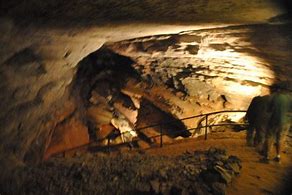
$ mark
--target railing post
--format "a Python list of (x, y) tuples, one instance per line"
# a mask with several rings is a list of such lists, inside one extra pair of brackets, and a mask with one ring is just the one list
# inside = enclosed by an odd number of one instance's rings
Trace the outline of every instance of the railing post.
[(110, 153), (110, 138), (108, 136), (107, 141), (107, 152)]
[(160, 131), (160, 147), (164, 146), (163, 145), (163, 139), (162, 134), (163, 136), (162, 129), (162, 125), (163, 124), (159, 125)]
[(205, 124), (205, 140), (207, 140), (208, 128), (208, 114), (206, 114), (205, 121), (206, 119)]

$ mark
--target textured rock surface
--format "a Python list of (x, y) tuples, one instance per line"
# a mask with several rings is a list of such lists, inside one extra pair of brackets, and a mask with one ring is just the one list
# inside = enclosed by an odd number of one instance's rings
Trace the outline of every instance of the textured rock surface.
[[(239, 66), (238, 59), (253, 61), (259, 69), (264, 71), (264, 78), (266, 73), (265, 67), (271, 67), (275, 75), (263, 80), (260, 75), (255, 75), (257, 83), (267, 85), (271, 84), (273, 78), (280, 79), (288, 79), (291, 71), (291, 24), (247, 26), (232, 28), (223, 28), (208, 30), (178, 33), (184, 30), (203, 28), (202, 26), (180, 25), (169, 25), (175, 22), (194, 22), (194, 24), (202, 24), (210, 28), (209, 22), (215, 22), (221, 23), (227, 20), (231, 23), (238, 22), (242, 23), (263, 21), (282, 12), (270, 1), (262, 1), (256, 0), (251, 2), (224, 0), (220, 5), (215, 1), (198, 1), (192, 5), (189, 1), (180, 1), (178, 6), (174, 3), (165, 2), (160, 6), (156, 5), (162, 2), (152, 1), (146, 1), (142, 3), (123, 1), (113, 3), (112, 1), (77, 1), (64, 2), (20, 1), (10, 1), (4, 5), (1, 1), (0, 46), (0, 108), (0, 148), (2, 168), (13, 165), (14, 161), (21, 160), (28, 162), (36, 162), (40, 160), (48, 143), (49, 138), (56, 126), (64, 120), (58, 113), (65, 113), (65, 118), (74, 112), (75, 107), (79, 110), (79, 102), (73, 99), (69, 110), (66, 106), (72, 93), (71, 86), (79, 61), (90, 53), (96, 50), (106, 42), (112, 42), (151, 35), (148, 42), (137, 40), (138, 45), (142, 43), (142, 51), (134, 44), (124, 48), (128, 51), (124, 54), (134, 58), (138, 64), (143, 65), (147, 68), (152, 59), (148, 56), (161, 55), (169, 59), (168, 50), (170, 46), (177, 47), (178, 53), (185, 52), (184, 57), (195, 58), (195, 63), (190, 63), (192, 67), (186, 66), (189, 59), (184, 59), (180, 62), (172, 59), (170, 65), (177, 64), (184, 67), (170, 72), (162, 72), (163, 67), (169, 64), (167, 60), (160, 59), (152, 65), (160, 65), (157, 69), (158, 73), (152, 76), (161, 76), (163, 81), (173, 74), (180, 75), (171, 82), (177, 92), (177, 103), (168, 102), (175, 107), (185, 107), (178, 104), (192, 105), (199, 104), (200, 100), (208, 98), (202, 94), (199, 98), (188, 101), (178, 101), (186, 96), (186, 89), (191, 89), (188, 85), (195, 85), (203, 92), (213, 90), (217, 86), (223, 83), (237, 83), (232, 80), (227, 82), (221, 77), (227, 77), (233, 79), (242, 79), (234, 76), (233, 67)], [(237, 91), (231, 91), (225, 96), (216, 90), (215, 95), (210, 94), (209, 100), (220, 99), (218, 108), (224, 107), (230, 100), (230, 96), (240, 99)], [(102, 22), (111, 20), (121, 21), (130, 17), (138, 21), (162, 21), (166, 24), (122, 23), (118, 25), (105, 24)], [(219, 57), (208, 61), (205, 57), (203, 51), (208, 52), (212, 46), (215, 50), (214, 55), (227, 50), (233, 49), (232, 55)], [(180, 112), (172, 114), (178, 117), (203, 111), (199, 105), (189, 112), (181, 112), (167, 106), (159, 108), (167, 112), (175, 110)], [(199, 76), (192, 75), (192, 80), (184, 77), (184, 73), (204, 65), (203, 61), (207, 61), (211, 70), (205, 69), (195, 71)], [(147, 97), (153, 102), (164, 99), (158, 92), (156, 97)], [(215, 67), (218, 65), (225, 70), (219, 78), (209, 78), (222, 72)], [(132, 46), (142, 58), (138, 59), (130, 51)], [(86, 29), (82, 23), (86, 18), (92, 26)], [(170, 35), (153, 37), (153, 35), (179, 33), (177, 36)], [(192, 90), (187, 90), (187, 94), (197, 96), (196, 91)], [(206, 103), (204, 112), (213, 110)], [(223, 42), (220, 37), (231, 38)], [(253, 56), (259, 57), (260, 61), (254, 60)], [(103, 17), (107, 11), (109, 17)], [(197, 63), (199, 59), (203, 60), (201, 64)], [(124, 52), (117, 47), (116, 51)], [(242, 56), (243, 52), (250, 57)], [(103, 24), (96, 27), (96, 23)], [(180, 38), (178, 42), (175, 37)], [(208, 36), (209, 32), (213, 37)], [(96, 11), (99, 7), (103, 8)]]
[(150, 194), (190, 194), (194, 193), (199, 194), (225, 194), (226, 184), (231, 182), (234, 177), (238, 175), (241, 168), (241, 162), (236, 156), (228, 156), (224, 150), (211, 148), (207, 151), (187, 152), (185, 154), (173, 157), (144, 155), (129, 155), (123, 154), (112, 157), (109, 156), (83, 155), (74, 158), (64, 159), (53, 159), (41, 165), (18, 169), (14, 176), (11, 191), (4, 191), (7, 193), (16, 193), (20, 192), (26, 194), (52, 193), (55, 194), (87, 193), (102, 194), (135, 194), (139, 193)]
[[(9, 16), (17, 19), (21, 21), (31, 20), (32, 19), (40, 23), (49, 20), (51, 25), (57, 25), (59, 24), (68, 25), (75, 21), (92, 24), (107, 22), (131, 21), (164, 22), (174, 21), (181, 22), (223, 22), (248, 22), (261, 21), (267, 19), (283, 12), (281, 8), (275, 1), (269, 0), (264, 1), (260, 0), (253, 0), (248, 2), (240, 0), (221, 0), (219, 4), (217, 0), (182, 0), (178, 2), (174, 0), (164, 1), (143, 0), (139, 2), (130, 0), (131, 1), (99, 0), (83, 0), (66, 2), (61, 2), (57, 0), (51, 0), (50, 2), (33, 0), (28, 2), (24, 2), (20, 0), (11, 0), (1, 6), (1, 15)], [(61, 14), (63, 21), (59, 21)]]
[[(237, 26), (203, 30), (187, 31), (176, 34), (161, 35), (128, 40), (111, 44), (106, 46), (118, 53), (129, 57), (136, 62), (134, 66), (146, 82), (150, 83), (151, 89), (148, 90), (148, 94), (144, 91), (142, 94), (164, 110), (177, 118), (182, 118), (201, 113), (227, 109), (238, 109), (245, 110), (254, 96), (265, 94), (269, 93), (269, 87), (275, 82), (287, 80), (291, 82), (291, 77), (289, 76), (292, 71), (291, 63), (286, 60), (290, 58), (291, 36), (288, 35), (288, 29), (291, 24), (285, 25), (276, 25), (259, 24), (261, 25)], [(228, 117), (218, 116), (211, 116), (210, 122), (232, 119), (237, 121), (241, 116), (236, 114)], [(185, 125), (190, 128), (194, 128), (193, 124), (199, 123), (201, 119), (189, 121), (185, 121)], [(268, 32), (264, 37), (260, 36), (264, 31)], [(270, 42), (264, 40), (274, 40), (272, 46)], [(281, 46), (277, 44), (286, 43)], [(275, 52), (273, 48), (278, 48)]]
[[(191, 99), (195, 100), (199, 105), (212, 107), (213, 110), (231, 107), (245, 108), (249, 102), (250, 97), (258, 94), (267, 93), (268, 86), (272, 84), (276, 76), (284, 80), (290, 77), (280, 72), (274, 73), (269, 61), (263, 57), (268, 53), (268, 45), (264, 46), (265, 43), (261, 42), (261, 45), (253, 44), (254, 40), (260, 42), (261, 37), (253, 37), (254, 31), (261, 31), (261, 27), (271, 32), (266, 39), (275, 36), (274, 31), (272, 26), (264, 25), (257, 25), (253, 26), (246, 26), (230, 27), (217, 29), (190, 31), (167, 35), (156, 36), (124, 41), (110, 45), (113, 50), (130, 57), (137, 63), (135, 66), (146, 79), (149, 75), (153, 83), (166, 84), (166, 87), (172, 89), (175, 94), (183, 99), (187, 96)], [(291, 52), (283, 50), (279, 51), (285, 60)], [(283, 63), (282, 67), (286, 65), (285, 70), (291, 72), (291, 67)], [(276, 64), (272, 64), (273, 68), (280, 66), (281, 60)], [(214, 105), (221, 101), (220, 105)], [(247, 98), (247, 102), (242, 100)]]
[(55, 128), (48, 147), (44, 156), (44, 159), (48, 159), (51, 155), (58, 153), (63, 152), (67, 150), (79, 147), (85, 145), (89, 143), (89, 136), (87, 127), (83, 124), (77, 119), (72, 117), (68, 119), (59, 125)]

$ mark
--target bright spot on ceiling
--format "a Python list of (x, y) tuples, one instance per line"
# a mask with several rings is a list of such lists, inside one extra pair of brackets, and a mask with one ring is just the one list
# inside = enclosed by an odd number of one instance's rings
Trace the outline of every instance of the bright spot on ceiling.
[[(220, 84), (225, 91), (242, 96), (247, 96), (251, 97), (256, 96), (262, 94), (263, 85), (269, 85), (273, 83), (275, 76), (273, 71), (268, 68), (269, 64), (264, 60), (245, 52), (236, 51), (236, 49), (228, 48), (224, 50), (217, 50), (211, 47), (211, 44), (214, 44), (214, 40), (225, 43), (227, 42), (234, 44), (235, 39), (233, 38), (228, 39), (228, 37), (224, 37), (223, 40), (220, 40), (216, 37), (212, 39), (212, 37), (208, 37), (208, 38), (204, 40), (200, 46), (197, 57), (201, 58), (207, 64), (212, 68), (220, 66), (217, 70), (220, 71), (220, 76), (225, 77), (221, 84)], [(247, 43), (242, 43), (241, 47), (255, 49)]]

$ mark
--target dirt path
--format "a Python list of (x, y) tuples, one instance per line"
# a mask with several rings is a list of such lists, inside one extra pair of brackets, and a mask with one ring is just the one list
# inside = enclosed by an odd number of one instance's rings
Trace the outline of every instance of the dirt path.
[(292, 155), (291, 148), (284, 154), (282, 154), (282, 160), (281, 164), (272, 161), (270, 164), (266, 164), (259, 162), (261, 156), (256, 152), (254, 148), (248, 147), (245, 144), (245, 132), (235, 133), (227, 132), (229, 133), (222, 133), (212, 134), (207, 141), (200, 139), (199, 140), (193, 139), (178, 141), (180, 143), (165, 146), (160, 149), (151, 149), (147, 150), (147, 153), (161, 155), (175, 155), (186, 151), (203, 150), (213, 146), (216, 147), (225, 148), (229, 154), (238, 156), (242, 161), (242, 165), (243, 167), (240, 176), (233, 181), (227, 190), (227, 194), (245, 195), (248, 194), (252, 195), (259, 194), (271, 194), (292, 195)]

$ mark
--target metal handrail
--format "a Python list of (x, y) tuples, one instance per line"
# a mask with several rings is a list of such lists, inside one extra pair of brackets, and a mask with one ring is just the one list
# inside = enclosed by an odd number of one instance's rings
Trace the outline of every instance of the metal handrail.
[[(163, 125), (165, 125), (178, 121), (183, 121), (200, 117), (205, 117), (205, 125), (203, 126), (198, 126), (194, 128), (186, 129), (184, 129), (184, 131), (188, 131), (205, 128), (205, 140), (207, 140), (208, 128), (211, 127), (218, 126), (237, 125), (235, 126), (242, 125), (247, 125), (247, 123), (225, 123), (208, 125), (208, 116), (223, 113), (246, 112), (246, 110), (221, 110), (223, 111), (218, 111), (202, 114), (192, 116), (179, 119), (170, 120), (162, 123), (159, 123), (135, 129), (137, 131), (145, 130), (146, 129), (155, 127), (159, 127), (160, 133), (159, 131), (159, 135), (148, 137), (150, 139), (160, 137), (160, 147), (163, 147), (163, 137), (164, 135), (168, 135), (167, 133), (163, 133), (162, 130)], [(111, 148), (110, 147), (116, 146), (119, 144), (110, 145), (109, 142), (110, 138), (106, 137), (104, 138), (95, 140), (83, 145), (60, 152), (56, 154), (55, 155), (83, 148), (89, 146), (94, 143), (100, 142), (106, 140), (108, 140), (108, 145), (103, 147)], [(134, 141), (124, 142), (121, 145), (129, 144), (138, 141), (142, 139), (140, 138)], [(125, 131), (127, 132), (120, 133), (119, 136), (121, 136), (125, 134), (131, 132), (129, 131)], [(177, 133), (183, 131), (181, 130), (177, 131), (173, 131), (172, 133)]]
[(213, 115), (221, 113), (234, 112), (246, 112), (246, 110), (224, 110), (222, 111), (218, 111), (202, 114), (192, 116), (179, 119), (170, 120), (163, 123), (152, 124), (152, 125), (147, 126), (135, 129), (137, 130), (135, 131), (139, 130), (148, 129), (146, 128), (156, 127), (161, 125), (165, 125), (176, 121), (182, 121), (186, 120), (200, 117), (209, 115)]

